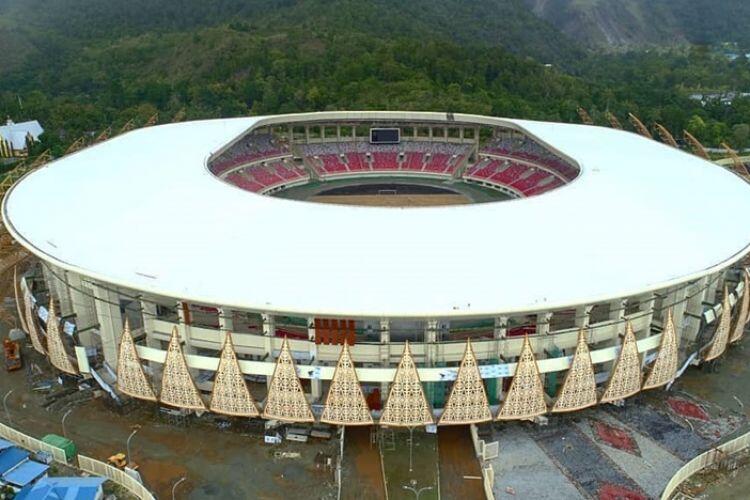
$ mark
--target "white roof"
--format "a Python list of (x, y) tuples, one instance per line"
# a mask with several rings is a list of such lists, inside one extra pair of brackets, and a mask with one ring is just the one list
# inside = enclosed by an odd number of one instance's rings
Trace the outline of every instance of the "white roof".
[(567, 186), (527, 199), (461, 206), (406, 209), (328, 205), (272, 198), (241, 190), (213, 176), (206, 168), (207, 157), (257, 122), (259, 117), (174, 124), (137, 130), (49, 164), (24, 178), (5, 198), (2, 217), (21, 244), (55, 264), (102, 281), (185, 300), (245, 309), (304, 314), (383, 317), (435, 317), (488, 315), (565, 307), (638, 294), (698, 277), (730, 264), (748, 250), (750, 239), (750, 186), (723, 168), (632, 133), (597, 127), (455, 115), (455, 119), (518, 127), (580, 163), (582, 174)]
[(8, 120), (5, 125), (0, 125), (0, 137), (10, 142), (13, 149), (18, 150), (22, 150), (26, 148), (26, 137), (29, 133), (36, 141), (43, 132), (41, 125), (36, 120), (18, 123)]

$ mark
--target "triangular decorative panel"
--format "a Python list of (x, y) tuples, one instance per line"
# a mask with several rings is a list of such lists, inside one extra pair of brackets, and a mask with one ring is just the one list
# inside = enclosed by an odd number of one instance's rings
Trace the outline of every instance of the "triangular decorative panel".
[(662, 386), (668, 383), (674, 378), (678, 365), (678, 346), (673, 317), (672, 309), (670, 308), (667, 315), (667, 321), (661, 337), (659, 352), (643, 385), (643, 389), (650, 389)]
[(529, 338), (525, 337), (520, 355), (517, 362), (516, 369), (509, 390), (504, 399), (497, 417), (498, 420), (530, 420), (547, 412), (543, 386), (540, 374)]
[(598, 400), (594, 368), (586, 338), (585, 332), (582, 328), (579, 332), (577, 346), (574, 357), (556, 401), (552, 409), (553, 413), (569, 412), (586, 408), (597, 404)]
[(348, 343), (344, 341), (326, 399), (320, 422), (338, 425), (372, 425), (373, 421), (370, 411), (360, 385)]
[(729, 293), (726, 284), (724, 290), (724, 295), (721, 316), (713, 338), (710, 345), (707, 349), (703, 361), (706, 362), (711, 361), (719, 357), (725, 352), (729, 337), (731, 322), (731, 306), (729, 300)]
[(117, 389), (123, 393), (136, 398), (155, 402), (157, 399), (155, 392), (146, 375), (137, 352), (136, 346), (133, 340), (128, 320), (126, 318), (124, 329), (121, 336), (117, 364)]
[(426, 399), (422, 385), (407, 341), (400, 361), (395, 373), (384, 409), (379, 420), (380, 425), (399, 427), (413, 427), (429, 425), (434, 423), (432, 412)]
[(205, 404), (189, 372), (187, 364), (180, 342), (177, 327), (174, 326), (168, 347), (162, 375), (160, 396), (159, 397), (160, 402), (175, 407), (196, 410), (206, 410)]
[(45, 344), (41, 334), (39, 325), (34, 313), (32, 301), (30, 296), (26, 295), (24, 298), (26, 309), (25, 308), (26, 316), (26, 324), (29, 329), (28, 332), (35, 350), (41, 354), (46, 356)]
[(456, 381), (454, 382), (443, 412), (437, 425), (453, 425), (479, 423), (492, 420), (492, 415), (477, 361), (470, 340), (467, 339), (465, 351), (458, 371)]
[(18, 316), (19, 324), (22, 330), (28, 333), (29, 329), (23, 312), (23, 308), (21, 304), (21, 294), (18, 277), (17, 268), (18, 267), (14, 267), (14, 273), (13, 277), (14, 287), (14, 293)]
[(620, 352), (612, 370), (609, 381), (600, 402), (605, 403), (616, 401), (626, 398), (635, 394), (641, 390), (641, 364), (637, 345), (637, 341), (631, 324), (628, 320), (626, 327), (626, 332), (622, 343)]
[(738, 341), (742, 338), (750, 311), (750, 279), (748, 276), (747, 272), (743, 272), (743, 278), (744, 282), (743, 295), (740, 310), (736, 318), (735, 326), (728, 343), (734, 343)]
[(279, 356), (274, 369), (262, 416), (267, 419), (274, 419), (289, 422), (314, 422), (314, 418), (297, 373), (295, 363), (290, 351), (288, 340), (284, 338)]
[(50, 297), (50, 303), (47, 321), (47, 343), (50, 363), (58, 369), (68, 374), (77, 375), (78, 371), (69, 358), (64, 346), (63, 340), (61, 336), (54, 300)]
[(259, 417), (259, 412), (249, 391), (236, 356), (231, 338), (231, 334), (227, 331), (215, 377), (209, 409), (214, 412), (232, 416)]

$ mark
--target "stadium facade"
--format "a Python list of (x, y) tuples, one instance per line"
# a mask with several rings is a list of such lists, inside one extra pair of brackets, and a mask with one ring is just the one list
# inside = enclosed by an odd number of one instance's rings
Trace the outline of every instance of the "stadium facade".
[[(750, 186), (731, 171), (632, 133), (598, 127), (504, 119), (472, 115), (412, 112), (326, 112), (179, 123), (136, 130), (54, 161), (22, 178), (5, 196), (1, 215), (12, 236), (39, 259), (17, 278), (18, 308), (34, 346), (64, 373), (112, 373), (121, 393), (190, 410), (210, 409), (221, 413), (304, 422), (323, 416), (323, 421), (353, 425), (371, 423), (369, 408), (388, 425), (421, 425), (444, 413), (447, 424), (523, 418), (621, 400), (641, 390), (668, 384), (686, 362), (713, 361), (742, 336), (748, 315), (747, 279), (741, 264), (750, 243), (750, 225), (738, 215), (750, 212)], [(392, 187), (377, 196), (398, 196), (398, 189), (420, 186), (476, 203), (420, 207), (347, 206), (309, 201), (333, 187), (360, 188), (367, 183)], [(400, 402), (401, 413), (388, 405), (387, 399)]]

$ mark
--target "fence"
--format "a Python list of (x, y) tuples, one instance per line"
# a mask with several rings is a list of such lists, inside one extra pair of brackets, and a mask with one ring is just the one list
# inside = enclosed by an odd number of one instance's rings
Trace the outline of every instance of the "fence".
[(0, 424), (0, 437), (12, 442), (26, 449), (36, 452), (42, 451), (50, 453), (55, 461), (66, 464), (67, 462), (64, 450), (22, 433), (4, 424)]
[(484, 464), (482, 471), (483, 485), (486, 497), (489, 500), (494, 500), (494, 494), (493, 490), (494, 482), (494, 470), (491, 464)]
[(487, 500), (494, 500), (493, 486), (494, 484), (494, 471), (491, 464), (485, 462), (488, 460), (497, 457), (499, 453), (499, 443), (495, 441), (488, 444), (478, 436), (478, 429), (473, 423), (470, 427), (470, 433), (476, 456), (480, 460), (480, 464), (482, 468), (482, 472), (483, 486)]
[(344, 450), (345, 437), (345, 433), (346, 427), (341, 425), (340, 430), (340, 445), (339, 454), (336, 461), (336, 468), (335, 475), (337, 486), (337, 500), (341, 500), (342, 482), (342, 466)]
[[(78, 457), (79, 469), (95, 475), (105, 477), (122, 486), (141, 500), (155, 500), (155, 496), (138, 481), (123, 471), (99, 461), (79, 454)], [(54, 460), (63, 464), (68, 464), (64, 450), (27, 435), (4, 424), (0, 423), (0, 437), (12, 442), (28, 450), (35, 452), (42, 451), (50, 453)]]
[(141, 483), (123, 471), (100, 461), (78, 454), (79, 469), (98, 476), (106, 477), (126, 489), (135, 496), (142, 500), (155, 500), (156, 497)]
[(669, 500), (682, 482), (703, 469), (714, 464), (730, 455), (747, 448), (750, 444), (750, 432), (743, 435), (705, 452), (686, 463), (671, 479), (665, 488), (661, 496), (661, 500)]

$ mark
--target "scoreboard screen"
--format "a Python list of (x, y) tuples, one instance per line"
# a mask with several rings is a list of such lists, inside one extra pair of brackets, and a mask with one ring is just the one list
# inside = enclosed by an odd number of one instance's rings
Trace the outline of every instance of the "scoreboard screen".
[(400, 128), (370, 128), (370, 143), (375, 144), (396, 144), (400, 142)]

